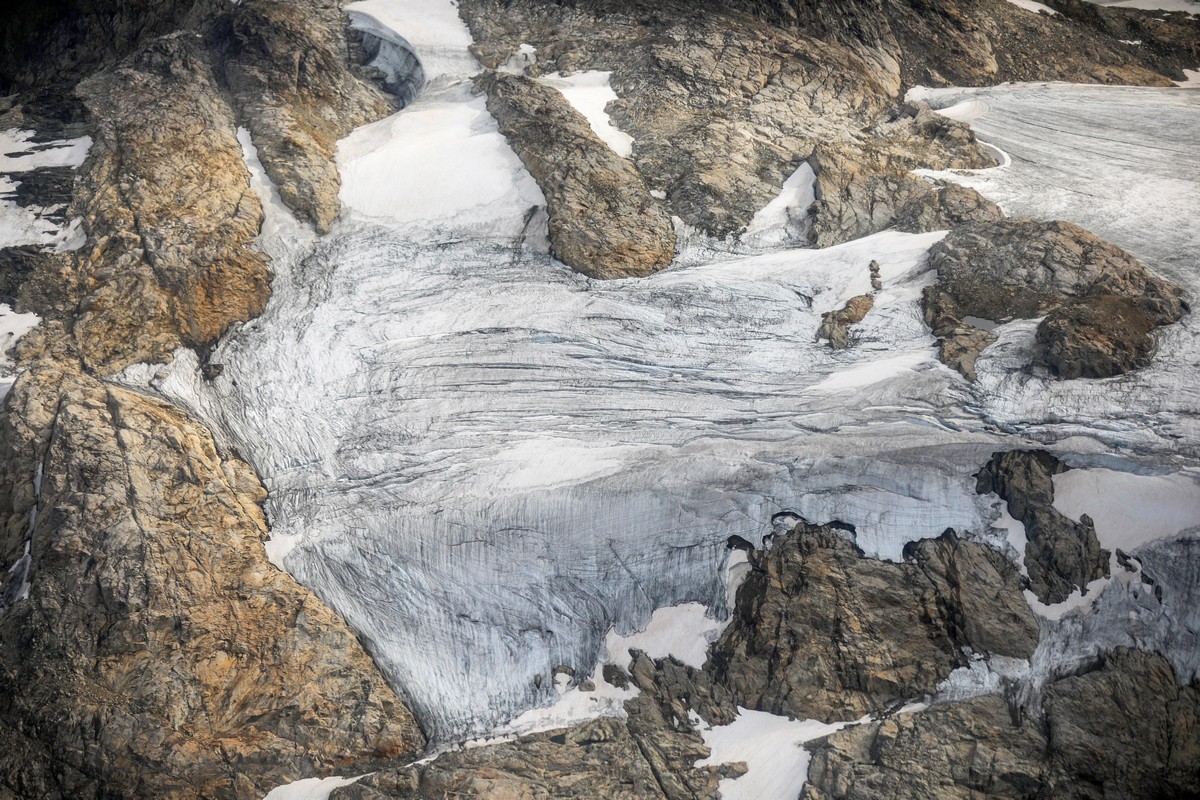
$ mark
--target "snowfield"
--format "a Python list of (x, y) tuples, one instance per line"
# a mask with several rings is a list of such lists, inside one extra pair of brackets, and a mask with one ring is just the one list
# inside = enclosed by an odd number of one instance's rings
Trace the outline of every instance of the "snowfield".
[[(172, 365), (132, 367), (125, 380), (154, 389), (198, 415), (254, 465), (269, 489), (270, 556), (346, 618), (439, 743), (528, 729), (514, 717), (535, 725), (594, 706), (550, 674), (560, 664), (586, 678), (611, 646), (655, 624), (666, 649), (697, 660), (696, 646), (728, 613), (729, 536), (758, 543), (796, 518), (848, 521), (868, 555), (896, 560), (906, 542), (956, 528), (1002, 544), (1024, 533), (990, 526), (999, 516), (993, 499), (975, 495), (973, 474), (997, 448), (1044, 444), (1074, 464), (1169, 475), (1197, 462), (1200, 336), (1190, 320), (1163, 333), (1160, 360), (1143, 374), (1102, 382), (1054, 383), (1029, 375), (1017, 358), (1033, 330), (1024, 322), (1001, 326), (996, 352), (980, 359), (980, 383), (973, 387), (938, 362), (917, 301), (930, 278), (925, 252), (942, 234), (884, 233), (827, 250), (771, 249), (748, 257), (727, 244), (689, 237), (674, 267), (647, 279), (595, 282), (549, 257), (543, 196), (465, 81), (477, 68), (465, 49), (470, 39), (449, 0), (367, 0), (352, 7), (360, 25), (388, 28), (421, 59), (426, 87), (407, 109), (353, 133), (340, 146), (344, 213), (333, 233), (320, 239), (289, 215), (264, 176), (248, 135), (241, 138), (268, 216), (259, 244), (273, 258), (274, 294), (264, 315), (226, 336), (210, 359), (225, 369), (212, 383), (200, 378), (192, 351), (180, 351)], [(1197, 198), (1200, 154), (1191, 142), (1200, 95), (1175, 90), (1003, 87), (935, 95), (939, 105), (982, 97), (973, 119), (982, 136), (1012, 155), (1012, 163), (991, 173), (966, 176), (1014, 212), (1075, 218), (1193, 287), (1200, 276), (1182, 254), (1200, 235), (1195, 213), (1142, 196), (1118, 200), (1146, 177), (1157, 190)], [(821, 314), (870, 289), (868, 263), (878, 261), (884, 286), (848, 351), (834, 352), (814, 340)], [(798, 173), (754, 222), (759, 246), (777, 248), (811, 203), (811, 174)], [(1190, 475), (1171, 478), (1170, 502), (1192, 503)], [(600, 79), (579, 102), (599, 124)], [(796, 747), (786, 775), (802, 784), (807, 757)], [(1090, 509), (1086, 485), (1065, 494), (1080, 510)], [(746, 716), (751, 734), (775, 728)]]

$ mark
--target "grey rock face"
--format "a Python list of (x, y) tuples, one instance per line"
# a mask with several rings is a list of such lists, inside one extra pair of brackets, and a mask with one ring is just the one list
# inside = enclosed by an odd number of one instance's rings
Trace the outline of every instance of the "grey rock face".
[[(524, 44), (536, 47), (537, 61), (525, 70), (532, 76), (558, 71), (609, 70), (618, 99), (609, 110), (616, 125), (636, 140), (632, 160), (649, 188), (664, 191), (669, 212), (702, 231), (722, 237), (740, 232), (805, 160), (812, 162), (830, 209), (817, 208), (831, 220), (819, 227), (818, 244), (837, 243), (888, 227), (892, 220), (898, 186), (910, 195), (927, 191), (927, 183), (905, 174), (910, 167), (986, 166), (993, 163), (966, 127), (917, 108), (898, 109), (899, 80), (893, 67), (873, 62), (861, 49), (823, 41), (714, 6), (681, 3), (607, 3), (547, 4), (531, 1), (466, 0), (460, 8), (476, 40), (475, 51), (487, 67), (499, 67)], [(842, 175), (864, 154), (868, 140), (879, 155), (850, 175)], [(824, 177), (811, 159), (819, 144), (828, 154)]]
[(961, 648), (1026, 658), (1038, 643), (1037, 625), (1021, 593), (1021, 576), (1000, 554), (981, 544), (959, 540), (952, 532), (908, 546), (906, 562), (898, 564), (867, 558), (836, 527), (801, 525), (784, 537), (775, 539), (769, 551), (752, 553), (753, 571), (739, 591), (734, 620), (712, 649), (707, 667), (715, 683), (726, 686), (738, 705), (774, 713), (829, 721), (852, 719), (928, 693), (956, 667), (965, 663)]
[[(879, 61), (890, 60), (908, 85), (984, 85), (1003, 81), (1058, 80), (1085, 82), (1166, 85), (1162, 71), (1172, 69), (1162, 58), (1121, 44), (1120, 39), (1134, 39), (1096, 25), (1082, 24), (1069, 15), (1053, 17), (1029, 13), (1002, 0), (939, 0), (927, 3), (916, 0), (853, 0), (834, 4), (799, 0), (733, 0), (732, 5), (788, 27), (796, 27), (820, 38), (875, 52)], [(1185, 27), (1182, 36), (1196, 35)]]
[(591, 129), (586, 119), (569, 105), (559, 92), (523, 76), (492, 72), (482, 77), (477, 86), (488, 94), (487, 106), (504, 134), (546, 196), (552, 253), (561, 261), (592, 278), (644, 277), (668, 266), (674, 256), (675, 238), (673, 223), (660, 202), (653, 197), (634, 166), (613, 152)]
[(942, 183), (928, 192), (917, 195), (900, 207), (893, 224), (896, 229), (906, 232), (917, 233), (954, 228), (969, 222), (986, 222), (1000, 220), (1004, 215), (999, 207), (973, 189), (956, 184)]
[(1147, 364), (1152, 350), (1151, 328), (1179, 321), (1186, 309), (1180, 289), (1149, 272), (1136, 258), (1069, 222), (1039, 222), (1028, 219), (1004, 219), (960, 225), (930, 250), (930, 264), (939, 272), (936, 284), (925, 292), (925, 317), (940, 340), (943, 360), (972, 378), (974, 358), (989, 341), (961, 320), (968, 315), (998, 322), (1050, 314), (1039, 326), (1038, 339), (1043, 349), (1038, 359), (1064, 378), (1113, 376)]
[(973, 798), (977, 797), (1030, 798), (1194, 797), (1197, 783), (1200, 730), (1196, 724), (1200, 686), (1178, 687), (1170, 666), (1159, 656), (1121, 648), (1094, 663), (1085, 673), (1060, 679), (1047, 688), (1042, 709), (1044, 726), (1015, 715), (1006, 700), (992, 695), (938, 706), (921, 713), (898, 716), (840, 731), (812, 745), (814, 753), (803, 797), (807, 800), (830, 798)]
[(1025, 562), (1032, 590), (1042, 602), (1050, 604), (1062, 602), (1075, 590), (1085, 590), (1089, 581), (1109, 575), (1109, 552), (1100, 547), (1091, 519), (1085, 515), (1078, 524), (1053, 508), (1053, 476), (1069, 469), (1055, 457), (1043, 451), (1011, 451), (995, 454), (992, 459), (976, 476), (978, 493), (995, 492), (1007, 501), (1009, 514), (1024, 524), (1027, 538)]
[(687, 699), (672, 695), (671, 686), (680, 687), (679, 678), (665, 677), (673, 673), (688, 675), (689, 670), (669, 661), (654, 662), (639, 652), (631, 666), (631, 681), (642, 693), (626, 703), (626, 719), (603, 718), (568, 729), (530, 735), (511, 742), (450, 752), (424, 764), (378, 772), (351, 786), (335, 790), (331, 800), (439, 800), (446, 797), (477, 798), (481, 800), (516, 800), (520, 798), (556, 798), (642, 800), (718, 800), (718, 777), (735, 777), (742, 773), (735, 767), (695, 767), (695, 763), (710, 754), (688, 714)]

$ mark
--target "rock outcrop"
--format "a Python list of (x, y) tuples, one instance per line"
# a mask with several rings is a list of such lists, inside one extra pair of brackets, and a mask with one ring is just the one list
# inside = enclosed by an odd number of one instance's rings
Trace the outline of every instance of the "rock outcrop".
[[(1038, 359), (1063, 377), (1109, 377), (1147, 364), (1152, 351), (1151, 328), (1179, 321), (1186, 309), (1180, 289), (1151, 273), (1131, 255), (1069, 222), (1037, 222), (1029, 219), (1004, 219), (960, 225), (930, 250), (930, 263), (937, 271), (937, 282), (924, 293), (926, 319), (940, 340), (943, 360), (972, 377), (977, 344), (986, 346), (989, 337), (976, 334), (964, 320), (967, 316), (997, 322), (1048, 315), (1036, 333), (1043, 347)], [(1120, 324), (1106, 326), (1103, 321), (1109, 313)]]
[(626, 679), (641, 693), (625, 704), (626, 718), (603, 718), (570, 728), (529, 735), (510, 742), (448, 752), (431, 761), (397, 769), (378, 772), (332, 793), (331, 800), (437, 800), (448, 797), (500, 800), (506, 798), (619, 798), (623, 800), (718, 800), (718, 777), (735, 777), (743, 773), (736, 766), (698, 767), (694, 764), (710, 754), (687, 711), (688, 706), (666, 688), (663, 671), (679, 672), (680, 666), (669, 661), (656, 662), (638, 652)]
[(166, 361), (177, 347), (210, 345), (230, 324), (257, 316), (268, 299), (270, 274), (264, 257), (250, 248), (262, 219), (261, 205), (250, 187), (232, 109), (221, 96), (207, 58), (193, 35), (179, 34), (155, 40), (120, 64), (81, 83), (79, 91), (93, 117), (94, 143), (80, 174), (69, 216), (82, 216), (89, 244), (78, 251), (44, 259), (18, 293), (20, 304), (44, 316), (67, 320), (84, 363), (93, 370), (116, 371), (135, 361)]
[(233, 98), (239, 121), (249, 129), (263, 165), (285, 204), (324, 234), (340, 213), (340, 180), (335, 161), (336, 142), (359, 126), (389, 114), (394, 102), (355, 73), (348, 58), (346, 18), (337, 0), (312, 0), (302, 3), (277, 0), (245, 0), (217, 18), (207, 35), (211, 48), (220, 61), (223, 80)]
[(774, 539), (770, 550), (751, 553), (752, 571), (739, 591), (732, 624), (712, 648), (707, 666), (714, 683), (725, 686), (737, 705), (778, 714), (829, 721), (850, 720), (929, 693), (957, 667), (966, 663), (962, 648), (1020, 658), (1029, 657), (1038, 641), (1038, 627), (1023, 597), (1021, 575), (999, 553), (982, 544), (961, 540), (951, 532), (909, 545), (903, 564), (868, 558), (836, 527), (801, 524), (788, 535)]
[(827, 339), (830, 348), (836, 350), (844, 349), (850, 346), (849, 331), (851, 326), (862, 321), (873, 307), (875, 301), (871, 295), (858, 295), (847, 301), (843, 308), (825, 313), (816, 335), (818, 339)]
[(615, 153), (592, 131), (586, 119), (568, 104), (560, 92), (522, 76), (490, 71), (476, 85), (487, 94), (487, 106), (505, 136), (546, 196), (552, 254), (569, 266), (590, 277), (603, 279), (642, 277), (667, 267), (675, 255), (674, 225), (659, 200), (655, 199), (632, 164)]
[(1065, 15), (1051, 16), (1028, 12), (1004, 0), (853, 0), (832, 5), (798, 0), (734, 0), (730, 5), (786, 26), (798, 28), (820, 38), (873, 52), (875, 58), (898, 69), (906, 85), (984, 85), (1005, 81), (1060, 80), (1079, 82), (1167, 85), (1163, 61), (1120, 42), (1121, 37)]
[[(249, 2), (237, 6), (194, 4), (178, 32), (158, 37), (153, 14), (136, 36), (123, 13), (114, 18), (114, 40), (63, 63), (70, 76), (95, 71), (76, 88), (83, 112), (26, 93), (8, 112), (33, 125), (63, 113), (55, 132), (89, 133), (95, 141), (73, 184), (68, 216), (81, 218), (87, 244), (71, 253), (27, 252), (3, 259), (19, 269), (5, 279), (4, 291), (48, 320), (18, 347), (21, 375), (6, 398), (0, 437), (0, 796), (26, 798), (129, 797), (261, 797), (279, 783), (343, 770), (358, 771), (423, 750), (424, 734), (342, 619), (266, 559), (263, 488), (252, 469), (179, 409), (116, 384), (112, 376), (133, 362), (167, 360), (180, 345), (204, 350), (231, 325), (258, 315), (269, 297), (269, 264), (252, 246), (263, 217), (236, 134), (240, 120), (263, 133), (263, 161), (295, 189), (297, 208), (312, 204), (314, 222), (336, 213), (336, 172), (332, 170), (332, 143), (342, 132), (389, 107), (375, 91), (348, 88), (344, 17), (334, 4)], [(247, 15), (240, 48), (212, 51), (236, 38), (228, 31), (205, 38), (221, 15)]]
[(174, 407), (87, 376), (69, 356), (69, 338), (49, 332), (22, 343), (22, 349), (41, 348), (43, 355), (18, 379), (7, 400), (1, 439), (4, 519), (0, 556), (5, 577), (23, 585), (0, 592), (11, 603), (0, 615), (0, 784), (18, 797), (215, 797), (258, 798), (278, 783), (421, 751), (423, 734), (343, 621), (306, 589), (265, 561), (266, 522), (259, 506), (266, 494), (251, 468), (234, 456), (220, 451), (209, 434)]
[(814, 752), (803, 797), (807, 800), (875, 798), (972, 797), (1023, 798), (1192, 797), (1200, 777), (1200, 730), (1195, 723), (1200, 706), (1200, 686), (1179, 687), (1169, 664), (1160, 656), (1119, 648), (1083, 673), (1057, 680), (1046, 687), (1040, 713), (1045, 725), (1017, 716), (1002, 697), (990, 696), (936, 706), (924, 712), (893, 717), (843, 730), (809, 746)]
[(1052, 604), (1064, 601), (1073, 591), (1086, 591), (1088, 582), (1109, 575), (1109, 551), (1101, 548), (1091, 518), (1084, 514), (1077, 524), (1053, 507), (1054, 489), (1053, 476), (1067, 471), (1068, 467), (1046, 451), (1010, 451), (996, 454), (976, 476), (978, 493), (994, 492), (1006, 501), (1009, 514), (1024, 525), (1027, 541), (1024, 560), (1032, 591), (1044, 603)]
[[(536, 48), (536, 60), (524, 68), (530, 76), (591, 69), (612, 71), (611, 82), (619, 99), (608, 107), (614, 123), (636, 140), (632, 162), (650, 189), (664, 192), (670, 213), (704, 232), (721, 237), (737, 234), (778, 192), (790, 175), (806, 161), (812, 164), (831, 210), (817, 212), (819, 244), (831, 244), (887, 228), (899, 203), (893, 195), (902, 187), (905, 198), (928, 191), (928, 184), (906, 173), (913, 166), (941, 168), (991, 165), (991, 157), (978, 146), (968, 128), (913, 106), (901, 109), (899, 76), (855, 49), (761, 22), (715, 5), (680, 3), (619, 3), (594, 1), (550, 5), (530, 0), (465, 0), (460, 8), (476, 40), (475, 51), (488, 68), (505, 64), (523, 46)], [(824, 175), (812, 158), (819, 145), (826, 155)]]
[(1004, 215), (999, 207), (973, 189), (953, 183), (938, 183), (930, 191), (919, 194), (909, 200), (898, 209), (892, 225), (902, 232), (917, 233), (951, 229), (969, 222), (987, 222), (1001, 220)]

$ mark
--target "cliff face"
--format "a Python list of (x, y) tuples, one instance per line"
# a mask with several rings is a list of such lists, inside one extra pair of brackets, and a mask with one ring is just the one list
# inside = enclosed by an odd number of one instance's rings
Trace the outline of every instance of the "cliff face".
[[(48, 321), (20, 346), (21, 377), (7, 396), (2, 434), (5, 518), (0, 616), (0, 714), (3, 718), (0, 795), (21, 797), (260, 797), (278, 783), (418, 752), (425, 746), (422, 731), (343, 621), (265, 558), (264, 488), (250, 467), (174, 406), (116, 385), (111, 378), (131, 363), (167, 361), (178, 346), (207, 347), (232, 325), (258, 316), (270, 296), (268, 259), (252, 246), (263, 219), (259, 198), (252, 190), (237, 127), (251, 127), (297, 211), (324, 225), (338, 212), (333, 142), (351, 128), (388, 111), (383, 94), (351, 73), (344, 16), (336, 5), (248, 3), (233, 9), (161, 4), (92, 7), (48, 25), (34, 13), (10, 34), (44, 50), (6, 49), (24, 68), (10, 75), (30, 87), (8, 111), (13, 122), (55, 128), (57, 106), (38, 91), (59, 91), (84, 75), (75, 90), (86, 121), (65, 120), (93, 139), (87, 158), (71, 184), (67, 217), (80, 219), (87, 245), (73, 250), (23, 250), (18, 258), (29, 271), (12, 294)], [(266, 43), (256, 50), (229, 29), (260, 31)]]

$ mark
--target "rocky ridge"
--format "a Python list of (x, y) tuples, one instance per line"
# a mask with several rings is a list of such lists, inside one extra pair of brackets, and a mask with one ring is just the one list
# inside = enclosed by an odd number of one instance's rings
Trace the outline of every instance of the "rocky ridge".
[[(69, 64), (95, 69), (77, 88), (86, 117), (64, 123), (93, 136), (94, 144), (74, 183), (68, 215), (81, 217), (88, 245), (65, 253), (27, 251), (14, 258), (29, 275), (13, 287), (18, 303), (49, 320), (19, 344), (21, 374), (6, 400), (0, 446), (3, 452), (0, 612), (0, 797), (260, 797), (279, 783), (418, 754), (426, 742), (416, 722), (342, 619), (266, 559), (263, 487), (250, 467), (176, 407), (116, 385), (110, 378), (132, 362), (169, 360), (176, 347), (209, 347), (228, 327), (258, 315), (269, 297), (270, 267), (253, 245), (263, 218), (236, 132), (246, 125), (298, 211), (321, 226), (338, 213), (333, 143), (351, 127), (387, 112), (391, 105), (347, 64), (346, 19), (337, 4), (248, 3), (189, 14), (192, 30), (132, 37), (129, 52), (84, 53)], [(6, 120), (27, 125), (55, 111), (28, 92), (10, 104)]]
[(610, 149), (591, 129), (586, 119), (566, 102), (561, 93), (523, 76), (490, 71), (479, 80), (476, 86), (487, 94), (487, 106), (506, 138), (545, 193), (552, 253), (567, 265), (593, 278), (642, 277), (667, 267), (675, 255), (674, 225), (659, 201), (654, 198), (633, 166)]

